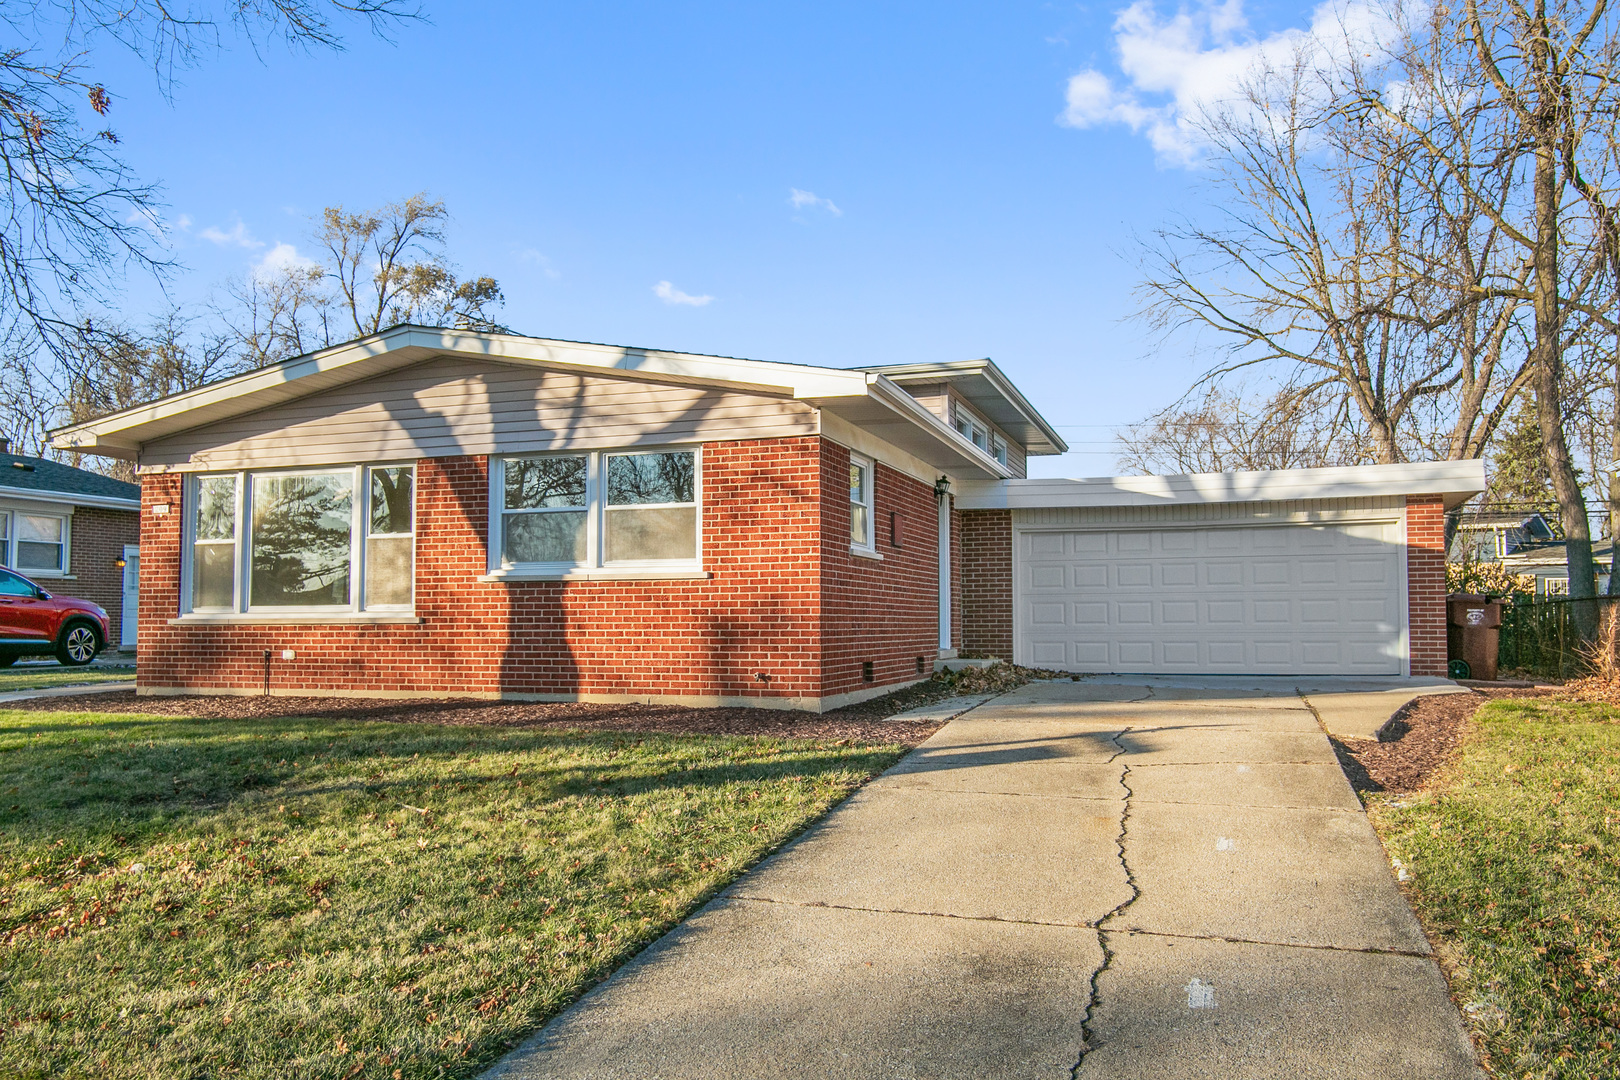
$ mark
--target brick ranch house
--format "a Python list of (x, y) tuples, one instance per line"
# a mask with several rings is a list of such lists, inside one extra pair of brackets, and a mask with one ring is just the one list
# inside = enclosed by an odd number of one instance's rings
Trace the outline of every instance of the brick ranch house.
[(989, 360), (845, 370), (405, 326), (54, 433), (56, 446), (136, 460), (142, 484), (140, 692), (486, 696), (534, 699), (777, 705), (823, 711), (922, 679), (958, 651), (1074, 671), (1443, 675), (1445, 667), (1443, 511), (1484, 488), (1479, 461), (1187, 477), (1025, 480), (1027, 456), (1063, 453), (1065, 442)]
[[(133, 609), (125, 620), (125, 596), (133, 601), (136, 591), (140, 521), (140, 489), (137, 485), (47, 459), (11, 453), (9, 441), (0, 436), (0, 565), (17, 571), (52, 592), (75, 596), (101, 605), (109, 614), (113, 640), (104, 643), (109, 649), (134, 648), (136, 630)], [(0, 616), (0, 637), (6, 632)]]

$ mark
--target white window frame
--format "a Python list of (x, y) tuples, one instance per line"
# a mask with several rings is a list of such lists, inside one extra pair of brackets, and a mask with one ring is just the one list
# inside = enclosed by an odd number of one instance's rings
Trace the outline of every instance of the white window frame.
[[(328, 618), (380, 613), (395, 615), (414, 611), (417, 558), (415, 523), (416, 484), (414, 460), (345, 465), (188, 473), (182, 505), (181, 615)], [(257, 479), (318, 474), (348, 474), (352, 485), (349, 557), (350, 575), (349, 603), (341, 605), (268, 606), (251, 604), (251, 578), (253, 542), (252, 511), (253, 484)], [(368, 605), (365, 595), (366, 545), (370, 527), (369, 482), (372, 469), (405, 467), (413, 472), (411, 518), (413, 543), (411, 603), (403, 605)], [(211, 477), (232, 477), (235, 482), (235, 552), (233, 562), (232, 603), (227, 607), (198, 607), (194, 605), (193, 580), (199, 483)], [(406, 534), (377, 534), (400, 537)]]
[(861, 504), (850, 498), (850, 506), (863, 505), (867, 511), (867, 535), (864, 542), (857, 541), (853, 535), (853, 511), (851, 515), (851, 525), (850, 546), (853, 552), (864, 554), (875, 554), (877, 526), (875, 508), (876, 504), (875, 493), (876, 469), (874, 459), (852, 452), (850, 456), (851, 467), (862, 467), (866, 473), (866, 483), (864, 487), (865, 500)]
[[(699, 574), (702, 568), (704, 548), (703, 454), (697, 445), (617, 447), (599, 450), (564, 450), (506, 454), (491, 459), (490, 478), (488, 567), (491, 575), (520, 579), (526, 577), (551, 578), (580, 574), (608, 576), (641, 571)], [(607, 462), (610, 457), (662, 453), (690, 453), (693, 457), (693, 503), (629, 504), (622, 508), (644, 510), (693, 507), (695, 519), (694, 557), (685, 559), (606, 561), (607, 515), (612, 509), (607, 505)], [(582, 561), (534, 562), (510, 562), (505, 559), (505, 470), (508, 460), (586, 458), (586, 501), (582, 507), (554, 507), (549, 510), (514, 510), (509, 513), (562, 512), (586, 513), (586, 558)]]
[(1008, 447), (1005, 438), (961, 405), (956, 399), (952, 398), (953, 428), (976, 447), (1002, 465), (1008, 464)]
[[(33, 509), (14, 506), (0, 508), (0, 565), (32, 579), (72, 579), (71, 558), (72, 514), (42, 509)], [(18, 519), (24, 516), (56, 519), (61, 522), (62, 550), (61, 567), (57, 570), (26, 568), (17, 566)]]

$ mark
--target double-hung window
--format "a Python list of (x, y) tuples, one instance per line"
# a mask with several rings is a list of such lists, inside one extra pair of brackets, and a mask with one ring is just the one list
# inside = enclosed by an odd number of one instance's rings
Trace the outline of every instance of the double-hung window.
[(232, 473), (194, 477), (188, 496), (188, 610), (197, 613), (350, 613), (411, 608), (414, 573), (414, 469), (409, 465)]
[(500, 475), (492, 486), (500, 500), (492, 516), (498, 524), (494, 563), (504, 572), (549, 574), (598, 569), (697, 569), (699, 562), (698, 452), (694, 450), (565, 453), (513, 456), (499, 460)]
[(874, 523), (874, 470), (872, 460), (851, 454), (849, 472), (850, 490), (850, 540), (852, 548), (868, 551), (875, 551)]
[(68, 573), (69, 517), (18, 510), (12, 511), (0, 509), (0, 566), (9, 566), (30, 575), (45, 576), (62, 576)]

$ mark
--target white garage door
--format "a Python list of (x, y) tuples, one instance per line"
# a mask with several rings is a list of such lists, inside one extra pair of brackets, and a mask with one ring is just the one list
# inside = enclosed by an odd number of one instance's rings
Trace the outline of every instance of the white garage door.
[(1017, 537), (1017, 661), (1036, 666), (1086, 672), (1167, 672), (1257, 674), (1401, 674), (1403, 654), (1399, 530), (1396, 522), (1362, 522), (1346, 524), (1104, 531), (1021, 531)]

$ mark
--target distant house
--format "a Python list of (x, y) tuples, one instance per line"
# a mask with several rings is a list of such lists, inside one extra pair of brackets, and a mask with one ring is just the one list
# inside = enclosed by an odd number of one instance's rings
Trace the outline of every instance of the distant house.
[(1027, 458), (1064, 453), (1065, 442), (995, 364), (983, 359), (839, 369), (405, 325), (54, 433), (55, 446), (134, 460), (143, 486), (142, 693), (429, 695), (833, 708), (921, 679), (959, 652), (1072, 671), (1260, 674), (1443, 675), (1446, 669), (1444, 513), (1485, 488), (1481, 461), (1155, 477), (1028, 479)]
[[(1565, 543), (1542, 514), (1489, 512), (1468, 515), (1459, 523), (1450, 554), (1450, 561), (1457, 562), (1498, 563), (1509, 573), (1534, 577), (1536, 596), (1561, 596), (1569, 593), (1569, 578)], [(1606, 592), (1613, 550), (1612, 542), (1597, 541), (1593, 546), (1597, 591)]]
[(114, 639), (106, 647), (133, 649), (136, 635), (140, 486), (46, 459), (10, 453), (9, 440), (0, 437), (0, 564), (15, 569), (48, 589), (92, 601), (108, 610)]

